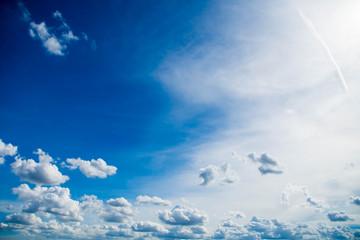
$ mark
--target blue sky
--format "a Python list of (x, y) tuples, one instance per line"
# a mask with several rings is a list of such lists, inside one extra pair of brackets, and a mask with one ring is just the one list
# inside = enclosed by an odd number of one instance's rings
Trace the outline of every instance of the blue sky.
[(0, 77), (2, 93), (0, 97), (0, 170), (1, 174), (0, 235), (2, 239), (45, 238), (114, 239), (355, 239), (360, 237), (359, 141), (360, 137), (359, 72), (357, 67), (360, 46), (357, 40), (360, 35), (359, 3), (355, 1), (276, 1), (140, 1), (5, 1), (1, 3), (0, 26), (1, 52)]

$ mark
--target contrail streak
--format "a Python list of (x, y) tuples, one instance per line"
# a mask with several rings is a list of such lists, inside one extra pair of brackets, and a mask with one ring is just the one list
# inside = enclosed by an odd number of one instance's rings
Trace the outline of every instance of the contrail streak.
[(323, 38), (321, 36), (315, 27), (309, 19), (303, 14), (301, 10), (298, 10), (299, 13), (303, 21), (312, 34), (321, 44), (325, 49), (331, 61), (335, 67), (339, 78), (345, 91), (347, 92), (348, 91), (348, 87), (341, 70), (339, 66), (335, 60), (327, 44)]

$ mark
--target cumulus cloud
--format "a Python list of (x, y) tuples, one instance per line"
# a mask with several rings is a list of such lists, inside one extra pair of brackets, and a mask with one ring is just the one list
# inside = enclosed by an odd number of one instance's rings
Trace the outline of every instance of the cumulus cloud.
[(332, 211), (328, 213), (327, 216), (328, 217), (330, 221), (344, 221), (353, 220), (343, 211)]
[(146, 195), (139, 195), (136, 199), (136, 203), (139, 204), (152, 204), (157, 205), (168, 206), (172, 204), (171, 201), (161, 199), (161, 198), (154, 196), (155, 197), (150, 197)]
[(32, 38), (37, 39), (41, 42), (44, 48), (51, 54), (61, 56), (65, 56), (65, 51), (72, 42), (79, 40), (79, 37), (75, 36), (63, 17), (61, 12), (57, 10), (52, 16), (57, 19), (62, 23), (59, 27), (48, 27), (45, 22), (35, 23), (30, 16), (30, 12), (26, 8), (23, 3), (20, 2), (18, 5), (20, 10), (23, 15), (24, 21), (29, 23), (29, 33)]
[(357, 205), (359, 205), (360, 207), (360, 197), (358, 196), (351, 196), (349, 200), (350, 200), (350, 203)]
[(6, 221), (9, 223), (13, 223), (25, 225), (33, 225), (42, 223), (42, 220), (34, 214), (32, 213), (23, 213), (17, 214), (19, 213), (16, 213), (6, 216)]
[(239, 211), (231, 211), (229, 212), (230, 216), (231, 216), (238, 219), (246, 218), (246, 216), (243, 212)]
[(170, 225), (202, 225), (207, 222), (207, 218), (206, 214), (200, 211), (199, 210), (181, 206), (176, 206), (171, 210), (159, 211), (158, 214), (159, 219), (163, 222)]
[(249, 159), (256, 163), (260, 163), (261, 165), (258, 169), (262, 175), (269, 174), (282, 174), (283, 172), (283, 168), (279, 166), (279, 163), (272, 157), (266, 153), (262, 153), (259, 158), (256, 154), (257, 153), (251, 153), (247, 155)]
[(70, 191), (68, 188), (64, 188), (57, 186), (49, 187), (43, 187), (37, 186), (32, 189), (26, 184), (22, 184), (18, 187), (13, 189), (13, 193), (18, 195), (18, 199), (26, 201), (22, 207), (22, 213), (46, 213), (50, 214), (59, 220), (67, 222), (70, 221), (75, 221), (75, 222), (83, 220), (80, 207), (79, 202), (71, 199), (70, 195)]
[(56, 165), (52, 164), (53, 160), (48, 154), (44, 152), (39, 148), (38, 151), (33, 153), (38, 155), (39, 162), (35, 162), (33, 159), (23, 160), (19, 157), (16, 157), (14, 162), (11, 165), (13, 173), (20, 177), (21, 181), (27, 181), (34, 184), (39, 185), (58, 185), (67, 181), (69, 177), (61, 173)]
[(72, 170), (79, 168), (80, 170), (86, 177), (91, 178), (99, 177), (100, 178), (105, 178), (109, 175), (114, 175), (118, 169), (114, 166), (107, 165), (107, 164), (104, 160), (100, 158), (96, 160), (92, 159), (91, 161), (83, 160), (79, 158), (75, 159), (70, 158), (65, 161), (71, 166), (64, 165), (67, 167)]
[(112, 206), (119, 207), (128, 207), (132, 206), (131, 203), (128, 202), (125, 198), (121, 197), (122, 198), (110, 199), (108, 200), (107, 203)]
[(146, 222), (139, 222), (132, 225), (131, 228), (133, 231), (140, 232), (161, 232), (165, 233), (168, 232), (165, 227), (160, 224), (148, 221), (144, 221)]
[(227, 163), (219, 167), (211, 164), (209, 165), (205, 168), (201, 168), (199, 171), (199, 178), (202, 178), (203, 182), (202, 181), (201, 185), (205, 186), (219, 179), (220, 180), (220, 184), (229, 184), (234, 183), (238, 181), (238, 177), (236, 174), (232, 169), (230, 164)]
[(0, 164), (3, 164), (5, 160), (4, 156), (14, 156), (17, 152), (17, 146), (14, 146), (11, 144), (10, 143), (6, 144), (0, 139)]

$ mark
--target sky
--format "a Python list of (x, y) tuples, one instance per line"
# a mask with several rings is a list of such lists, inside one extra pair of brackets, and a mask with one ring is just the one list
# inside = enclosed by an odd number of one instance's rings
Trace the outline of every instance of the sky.
[(104, 1), (42, 1), (5, 1), (0, 4), (0, 222), (0, 239), (360, 239), (360, 71), (358, 65), (360, 61), (360, 2), (354, 0), (306, 1), (231, 0), (187, 1), (166, 0)]

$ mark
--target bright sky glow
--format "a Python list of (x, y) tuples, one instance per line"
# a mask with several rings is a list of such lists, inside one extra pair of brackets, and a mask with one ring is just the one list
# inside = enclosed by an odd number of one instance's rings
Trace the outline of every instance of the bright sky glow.
[(0, 5), (1, 32), (0, 97), (0, 239), (360, 239), (360, 67), (360, 3), (354, 0), (308, 1), (174, 1), (26, 1), (3, 1)]

